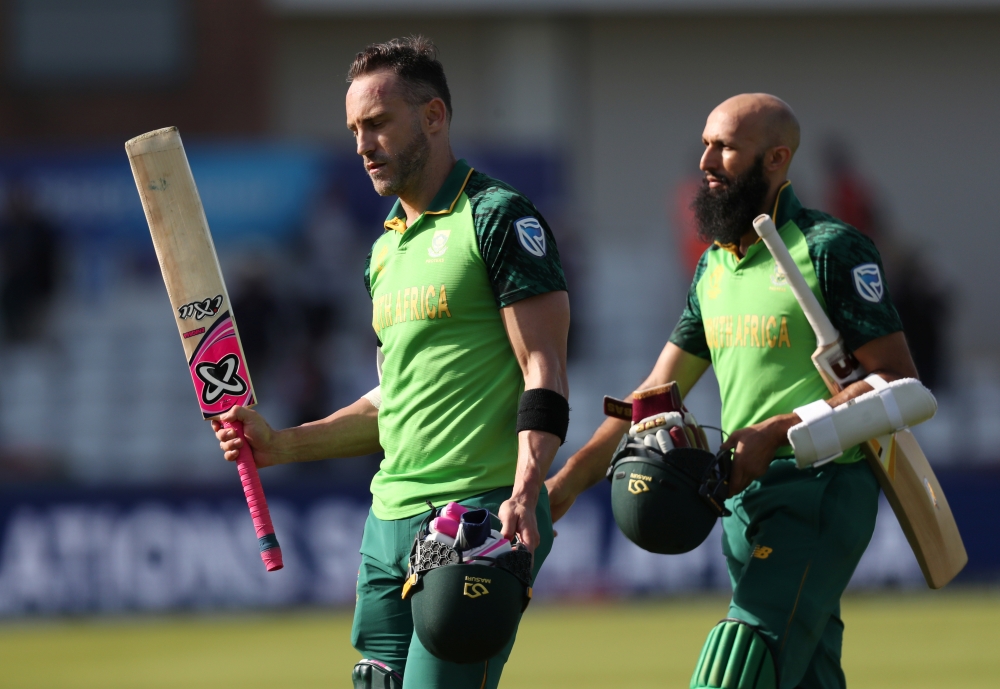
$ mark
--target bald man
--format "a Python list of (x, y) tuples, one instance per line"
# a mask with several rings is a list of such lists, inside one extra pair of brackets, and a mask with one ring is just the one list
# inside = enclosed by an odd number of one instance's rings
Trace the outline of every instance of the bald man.
[[(768, 94), (744, 94), (725, 101), (709, 114), (702, 138), (705, 147), (700, 166), (705, 178), (693, 205), (701, 237), (713, 243), (700, 260), (681, 318), (641, 390), (675, 380), (685, 395), (711, 365), (720, 385), (723, 429), (729, 434), (723, 446), (735, 452), (722, 544), (734, 592), (728, 616), (710, 632), (689, 686), (696, 688), (756, 689), (835, 688), (847, 686), (840, 664), (843, 624), (839, 617), (840, 598), (874, 530), (879, 488), (858, 447), (820, 468), (797, 469), (786, 431), (801, 420), (794, 410), (830, 395), (810, 359), (817, 339), (774, 261), (752, 228), (752, 220), (760, 213), (771, 214), (787, 247), (863, 368), (889, 381), (917, 375), (897, 315), (888, 295), (878, 252), (870, 240), (835, 217), (801, 207), (786, 176), (799, 142), (799, 124), (788, 104)], [(566, 513), (579, 493), (600, 481), (628, 422), (609, 418), (548, 483), (554, 520)], [(872, 389), (858, 381), (826, 402), (833, 407)]]

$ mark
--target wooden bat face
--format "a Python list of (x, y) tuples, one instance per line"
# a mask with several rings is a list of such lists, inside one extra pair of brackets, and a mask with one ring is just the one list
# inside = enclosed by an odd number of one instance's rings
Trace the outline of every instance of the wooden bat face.
[(256, 400), (222, 274), (200, 198), (178, 133), (174, 127), (150, 133), (129, 141), (126, 146), (162, 273), (190, 369), (192, 379), (204, 418), (216, 417), (236, 405), (252, 406)]

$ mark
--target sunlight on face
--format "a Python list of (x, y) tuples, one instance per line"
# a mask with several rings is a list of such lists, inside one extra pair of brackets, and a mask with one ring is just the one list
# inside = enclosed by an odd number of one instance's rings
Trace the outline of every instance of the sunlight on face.
[(362, 157), (365, 168), (377, 193), (384, 196), (398, 194), (411, 185), (421, 172), (429, 156), (429, 142), (420, 125), (419, 108), (408, 103), (395, 75), (390, 72), (380, 72), (359, 77), (351, 84), (346, 97), (347, 128), (355, 135), (357, 153)]

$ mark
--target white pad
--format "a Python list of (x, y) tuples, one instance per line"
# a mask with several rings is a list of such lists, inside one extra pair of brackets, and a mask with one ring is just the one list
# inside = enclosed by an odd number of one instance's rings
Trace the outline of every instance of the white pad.
[(816, 458), (810, 465), (818, 466), (837, 458), (843, 454), (843, 447), (833, 420), (833, 408), (824, 400), (818, 400), (807, 405), (794, 409), (795, 413), (802, 419), (802, 424), (807, 430)]
[[(364, 395), (362, 396), (369, 401), (376, 409), (380, 409), (382, 399), (379, 385)], [(385, 359), (381, 347), (377, 347), (376, 362), (376, 366), (379, 383), (381, 383), (383, 366)]]
[(877, 374), (871, 374), (864, 379), (878, 394), (884, 406), (888, 418), (895, 431), (903, 430), (909, 426), (902, 419), (902, 414), (896, 402), (892, 389), (889, 385), (882, 377)]
[(382, 399), (381, 396), (380, 386), (377, 386), (363, 396), (363, 398), (368, 400), (376, 409), (380, 409)]
[[(866, 381), (875, 389), (836, 407), (829, 415), (824, 415), (817, 402), (795, 410), (804, 420), (788, 430), (788, 439), (794, 449), (798, 467), (804, 468), (830, 461), (846, 448), (850, 448), (872, 439), (916, 425), (933, 417), (937, 409), (936, 401), (930, 391), (916, 379), (908, 378), (888, 383), (878, 377), (878, 381), (868, 380), (878, 376), (870, 376)], [(833, 447), (829, 434), (830, 424), (835, 431), (838, 447)], [(812, 421), (807, 417), (813, 413)]]

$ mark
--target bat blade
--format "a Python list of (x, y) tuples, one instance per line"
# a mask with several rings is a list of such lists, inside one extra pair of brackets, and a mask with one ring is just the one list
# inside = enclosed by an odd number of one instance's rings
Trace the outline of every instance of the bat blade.
[[(177, 128), (169, 127), (144, 134), (127, 142), (126, 148), (182, 343), (203, 418), (215, 418), (236, 406), (251, 406), (257, 402), (218, 259), (200, 197)], [(245, 439), (237, 464), (257, 534), (263, 560), (269, 572), (281, 568), (282, 560), (252, 453)], [(239, 437), (243, 438), (242, 424), (236, 422), (231, 425)]]
[[(960, 572), (968, 560), (964, 544), (942, 489), (917, 441), (908, 429), (887, 437), (863, 443), (862, 450), (905, 534), (929, 587), (936, 589), (944, 586)], [(763, 215), (754, 220), (754, 227), (779, 267), (786, 275), (793, 293), (815, 333), (818, 346), (811, 359), (831, 393), (835, 394), (851, 383), (864, 377), (864, 369), (845, 346), (841, 337), (806, 282), (769, 216)]]

